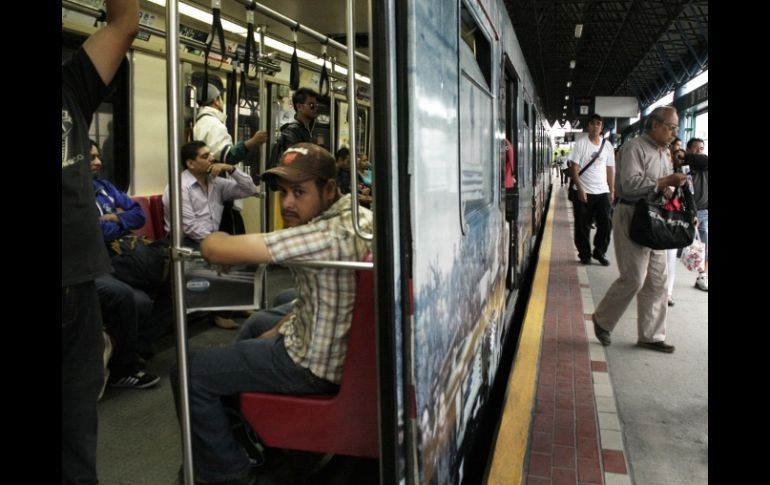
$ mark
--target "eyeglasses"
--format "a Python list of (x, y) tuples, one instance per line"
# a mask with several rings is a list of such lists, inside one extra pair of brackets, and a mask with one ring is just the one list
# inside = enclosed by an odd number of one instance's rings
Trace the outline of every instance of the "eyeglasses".
[(679, 126), (671, 123), (666, 122), (662, 122), (662, 124), (666, 126), (670, 130), (675, 132), (679, 130)]

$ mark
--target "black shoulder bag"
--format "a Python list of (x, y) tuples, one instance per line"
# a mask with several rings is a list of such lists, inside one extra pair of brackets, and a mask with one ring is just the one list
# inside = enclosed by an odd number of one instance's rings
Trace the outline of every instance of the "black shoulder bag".
[[(568, 198), (571, 202), (576, 203), (579, 201), (577, 188), (574, 180), (570, 185), (568, 191)], [(601, 144), (600, 149), (596, 153), (590, 160), (587, 165), (581, 169), (578, 175), (582, 175), (591, 165), (598, 157), (601, 153), (604, 145), (607, 139), (605, 137)]]
[(694, 221), (697, 217), (697, 212), (693, 196), (687, 187), (678, 187), (675, 192), (674, 197), (678, 197), (681, 204), (681, 209), (673, 210), (663, 204), (650, 204), (645, 197), (637, 201), (634, 210), (630, 226), (629, 237), (637, 244), (657, 250), (683, 248), (692, 244), (696, 229)]

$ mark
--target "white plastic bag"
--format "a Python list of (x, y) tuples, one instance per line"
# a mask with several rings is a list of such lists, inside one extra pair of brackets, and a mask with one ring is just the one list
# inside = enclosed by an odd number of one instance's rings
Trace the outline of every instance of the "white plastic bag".
[(683, 248), (681, 259), (688, 270), (693, 271), (700, 271), (703, 269), (705, 261), (705, 244), (700, 239), (698, 231), (695, 231), (695, 237), (691, 245)]

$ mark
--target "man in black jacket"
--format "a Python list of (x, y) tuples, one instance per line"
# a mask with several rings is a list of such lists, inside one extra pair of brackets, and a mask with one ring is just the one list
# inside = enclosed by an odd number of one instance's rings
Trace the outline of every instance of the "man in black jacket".
[(317, 100), (318, 94), (310, 88), (302, 87), (297, 90), (292, 97), (292, 103), (295, 110), (295, 115), (293, 120), (281, 126), (280, 130), (281, 134), (276, 141), (271, 151), (270, 162), (270, 167), (274, 167), (285, 150), (297, 143), (304, 142), (313, 142), (311, 135), (317, 113)]

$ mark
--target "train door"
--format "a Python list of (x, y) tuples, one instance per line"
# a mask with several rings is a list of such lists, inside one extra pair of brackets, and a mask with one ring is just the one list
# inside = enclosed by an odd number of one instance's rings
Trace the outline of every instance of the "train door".
[[(516, 168), (518, 164), (516, 147), (518, 146), (518, 121), (516, 117), (518, 101), (518, 77), (508, 56), (504, 55), (503, 81), (505, 136), (512, 146), (513, 170), (514, 179), (517, 177)], [(512, 187), (505, 187), (505, 218), (509, 225), (509, 255), (506, 276), (506, 288), (510, 291), (519, 287), (519, 276), (516, 269), (518, 265), (518, 256), (516, 248), (518, 247), (518, 232), (517, 228), (519, 219), (518, 211), (519, 201), (519, 184), (515, 181)]]

